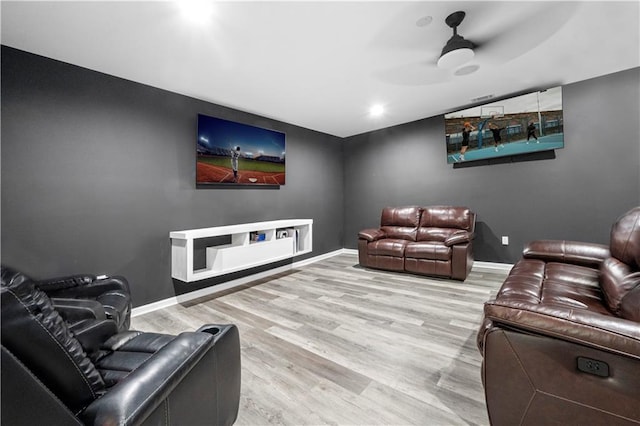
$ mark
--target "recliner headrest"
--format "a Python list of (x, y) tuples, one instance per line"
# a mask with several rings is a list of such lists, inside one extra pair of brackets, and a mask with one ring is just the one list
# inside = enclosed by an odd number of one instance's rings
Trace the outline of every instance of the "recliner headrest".
[(640, 269), (640, 206), (634, 208), (621, 216), (612, 227), (610, 241), (610, 251), (612, 256), (624, 263), (628, 265), (631, 269), (636, 271)]
[(2, 345), (24, 364), (27, 368), (73, 412), (78, 411), (96, 398), (99, 392), (105, 388), (104, 381), (92, 362), (86, 355), (82, 347), (58, 312), (54, 308), (48, 296), (36, 287), (33, 281), (24, 274), (2, 265), (1, 272), (0, 294), (1, 306), (0, 313), (1, 339)]

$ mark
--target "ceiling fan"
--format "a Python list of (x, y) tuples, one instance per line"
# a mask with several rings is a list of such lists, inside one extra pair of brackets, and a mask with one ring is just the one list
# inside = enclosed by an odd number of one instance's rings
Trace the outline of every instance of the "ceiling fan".
[(443, 48), (440, 56), (437, 62), (437, 67), (448, 69), (454, 68), (463, 64), (471, 60), (475, 54), (474, 50), (475, 44), (466, 39), (457, 33), (457, 28), (462, 22), (466, 14), (464, 11), (456, 11), (449, 15), (445, 20), (446, 24), (453, 29), (453, 35), (447, 42)]
[[(559, 30), (573, 14), (577, 6), (572, 2), (562, 2), (554, 5), (553, 13), (549, 13), (548, 7), (543, 4), (533, 2), (514, 6), (510, 3), (499, 4), (490, 8), (480, 4), (468, 3), (465, 11), (441, 11), (445, 25), (452, 29), (453, 33), (443, 47), (430, 45), (430, 40), (441, 39), (443, 24), (437, 25), (436, 19), (430, 26), (424, 26), (422, 40), (415, 38), (415, 29), (411, 32), (407, 31), (404, 40), (406, 46), (414, 51), (417, 61), (410, 63), (400, 64), (375, 72), (375, 76), (381, 80), (394, 85), (419, 86), (442, 83), (481, 69), (488, 69), (501, 65), (527, 53)], [(467, 39), (458, 33), (458, 27), (462, 27), (465, 35), (469, 34)], [(535, 22), (544, 22), (544, 31), (538, 26)], [(400, 44), (396, 43), (394, 48), (401, 48)]]

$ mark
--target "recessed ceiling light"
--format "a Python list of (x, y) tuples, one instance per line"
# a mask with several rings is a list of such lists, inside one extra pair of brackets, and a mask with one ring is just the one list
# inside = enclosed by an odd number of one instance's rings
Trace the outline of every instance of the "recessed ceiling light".
[(385, 110), (384, 105), (380, 104), (375, 104), (370, 108), (369, 113), (371, 117), (376, 118), (381, 117), (384, 113)]
[(416, 25), (419, 27), (423, 27), (428, 25), (432, 23), (433, 17), (431, 16), (424, 16), (416, 21)]
[(180, 10), (183, 17), (193, 24), (202, 25), (208, 22), (213, 14), (214, 8), (213, 1), (209, 0), (180, 0), (175, 2)]

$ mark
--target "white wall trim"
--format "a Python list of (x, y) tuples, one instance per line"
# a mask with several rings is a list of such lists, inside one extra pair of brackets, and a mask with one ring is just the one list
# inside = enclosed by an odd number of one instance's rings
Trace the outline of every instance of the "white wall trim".
[(250, 282), (270, 276), (317, 262), (343, 253), (344, 248), (335, 251), (327, 253), (297, 262), (251, 275), (201, 289), (148, 304), (133, 308), (130, 316), (134, 317), (172, 306), (181, 303), (220, 292), (246, 284)]
[(477, 272), (491, 272), (498, 271), (509, 272), (514, 265), (513, 264), (499, 263), (494, 262), (474, 261), (472, 269)]
[[(224, 291), (233, 288), (267, 277), (293, 269), (298, 268), (342, 254), (357, 255), (358, 253), (357, 249), (349, 249), (343, 248), (284, 266), (272, 269), (223, 283), (159, 301), (133, 308), (131, 316), (134, 317), (185, 302)], [(509, 271), (514, 266), (510, 264), (488, 262), (474, 261), (473, 270), (477, 272)]]

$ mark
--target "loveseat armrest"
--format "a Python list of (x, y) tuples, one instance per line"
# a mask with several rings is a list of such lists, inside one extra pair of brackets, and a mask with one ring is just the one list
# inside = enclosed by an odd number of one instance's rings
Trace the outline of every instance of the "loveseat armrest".
[(531, 259), (537, 259), (556, 262), (568, 263), (595, 268), (599, 268), (603, 261), (611, 255), (608, 246), (600, 244), (563, 240), (534, 240), (525, 245), (523, 252), (523, 257)]
[[(484, 304), (485, 321), (490, 320), (493, 326), (500, 324), (508, 327), (572, 342), (610, 352), (620, 354), (640, 360), (640, 323), (591, 311), (557, 306), (549, 306), (507, 299), (498, 301), (492, 300)], [(480, 333), (486, 333), (491, 328), (483, 327)]]
[(445, 246), (452, 246), (458, 244), (462, 244), (470, 242), (474, 238), (474, 234), (468, 231), (464, 230), (460, 230), (453, 233), (447, 238), (446, 238), (444, 242)]
[(386, 233), (380, 229), (371, 228), (360, 231), (358, 234), (358, 239), (364, 239), (370, 242), (378, 240), (384, 237)]

